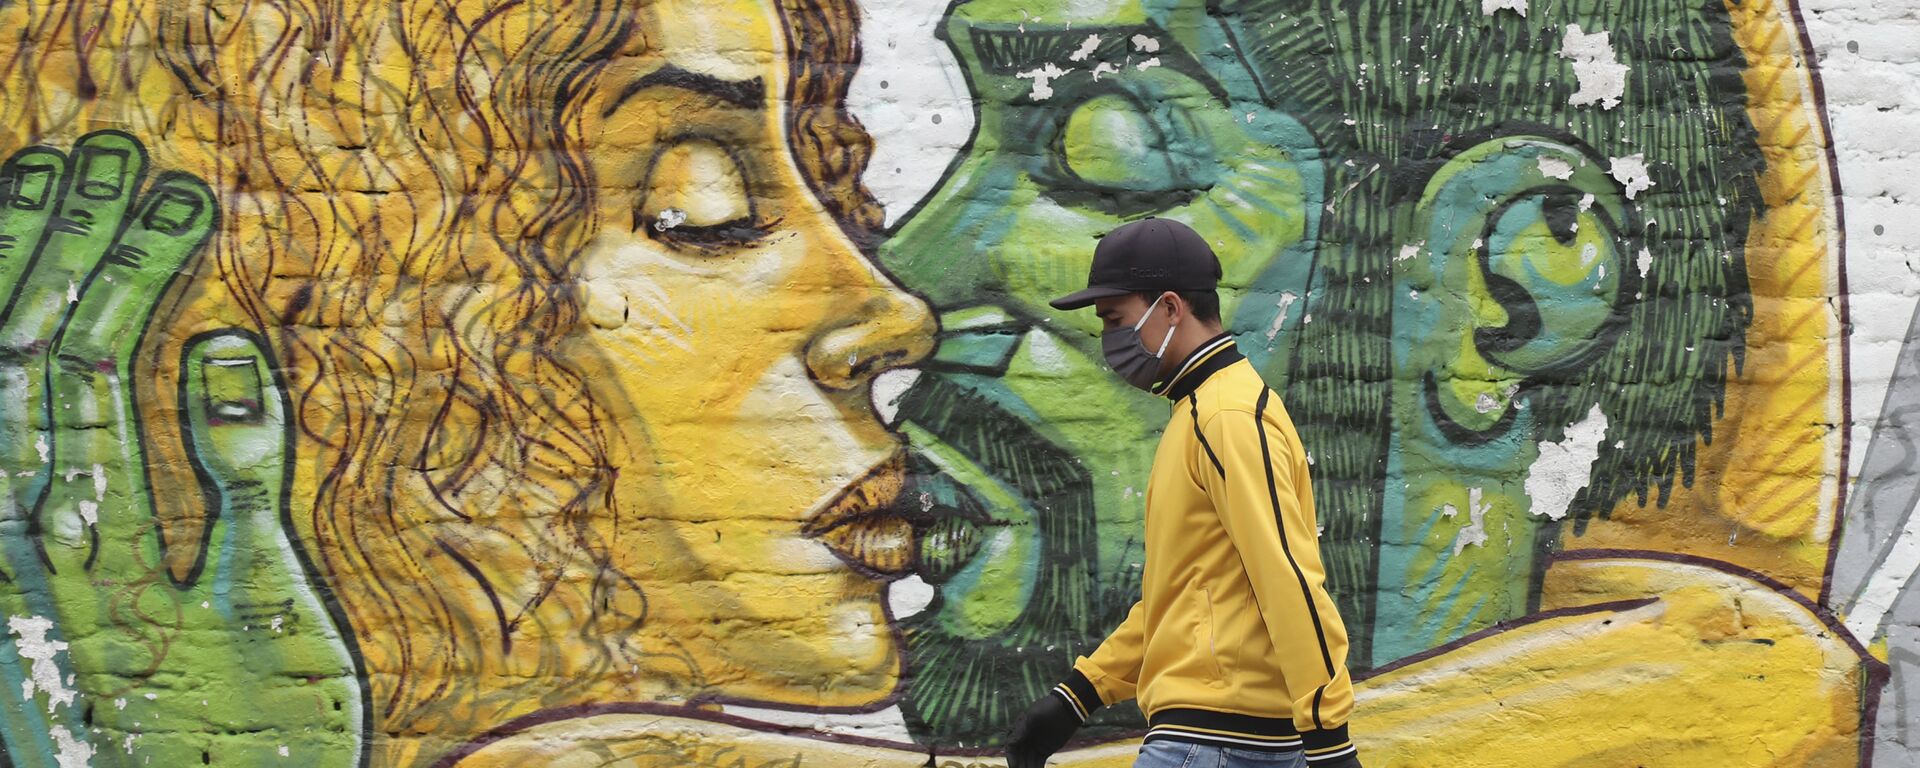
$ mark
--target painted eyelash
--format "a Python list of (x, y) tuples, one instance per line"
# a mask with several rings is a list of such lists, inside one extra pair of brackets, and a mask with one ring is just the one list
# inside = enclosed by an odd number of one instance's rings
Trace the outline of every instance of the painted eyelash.
[[(646, 230), (649, 237), (672, 244), (704, 248), (747, 245), (765, 239), (779, 225), (780, 219), (756, 222), (745, 217), (714, 225), (700, 226), (671, 226), (667, 227), (647, 226)], [(640, 222), (645, 225), (645, 216)]]

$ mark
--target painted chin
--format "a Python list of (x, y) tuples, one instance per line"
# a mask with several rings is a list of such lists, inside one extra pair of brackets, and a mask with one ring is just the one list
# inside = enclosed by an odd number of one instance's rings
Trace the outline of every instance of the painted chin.
[(850, 599), (830, 612), (825, 636), (831, 643), (831, 656), (819, 671), (836, 687), (842, 687), (852, 697), (874, 698), (889, 693), (898, 684), (901, 662), (898, 645), (884, 607), (884, 589), (880, 583), (863, 580), (865, 595), (859, 599)]

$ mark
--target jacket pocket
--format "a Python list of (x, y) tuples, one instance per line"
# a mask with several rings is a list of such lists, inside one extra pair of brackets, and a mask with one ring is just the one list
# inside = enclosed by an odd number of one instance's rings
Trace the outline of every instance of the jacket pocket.
[(1224, 683), (1224, 673), (1220, 658), (1218, 646), (1213, 597), (1209, 588), (1202, 587), (1199, 592), (1203, 605), (1196, 618), (1197, 650), (1206, 655), (1213, 682), (1217, 685)]

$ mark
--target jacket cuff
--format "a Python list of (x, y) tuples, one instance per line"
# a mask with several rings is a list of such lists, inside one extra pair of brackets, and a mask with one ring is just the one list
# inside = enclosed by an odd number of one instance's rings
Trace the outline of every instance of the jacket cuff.
[(1347, 758), (1356, 754), (1357, 750), (1350, 740), (1347, 725), (1343, 724), (1334, 728), (1302, 731), (1301, 735), (1308, 766), (1330, 764)]
[(1092, 714), (1104, 705), (1091, 681), (1077, 669), (1073, 669), (1065, 681), (1055, 686), (1054, 691), (1066, 699), (1083, 725), (1091, 718)]

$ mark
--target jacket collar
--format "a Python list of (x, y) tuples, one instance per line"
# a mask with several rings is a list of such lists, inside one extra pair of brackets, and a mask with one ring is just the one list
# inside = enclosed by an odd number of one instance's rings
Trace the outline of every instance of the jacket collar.
[(1154, 391), (1175, 402), (1187, 397), (1216, 372), (1244, 359), (1228, 333), (1221, 333), (1199, 346), (1184, 360), (1170, 379), (1156, 386)]

